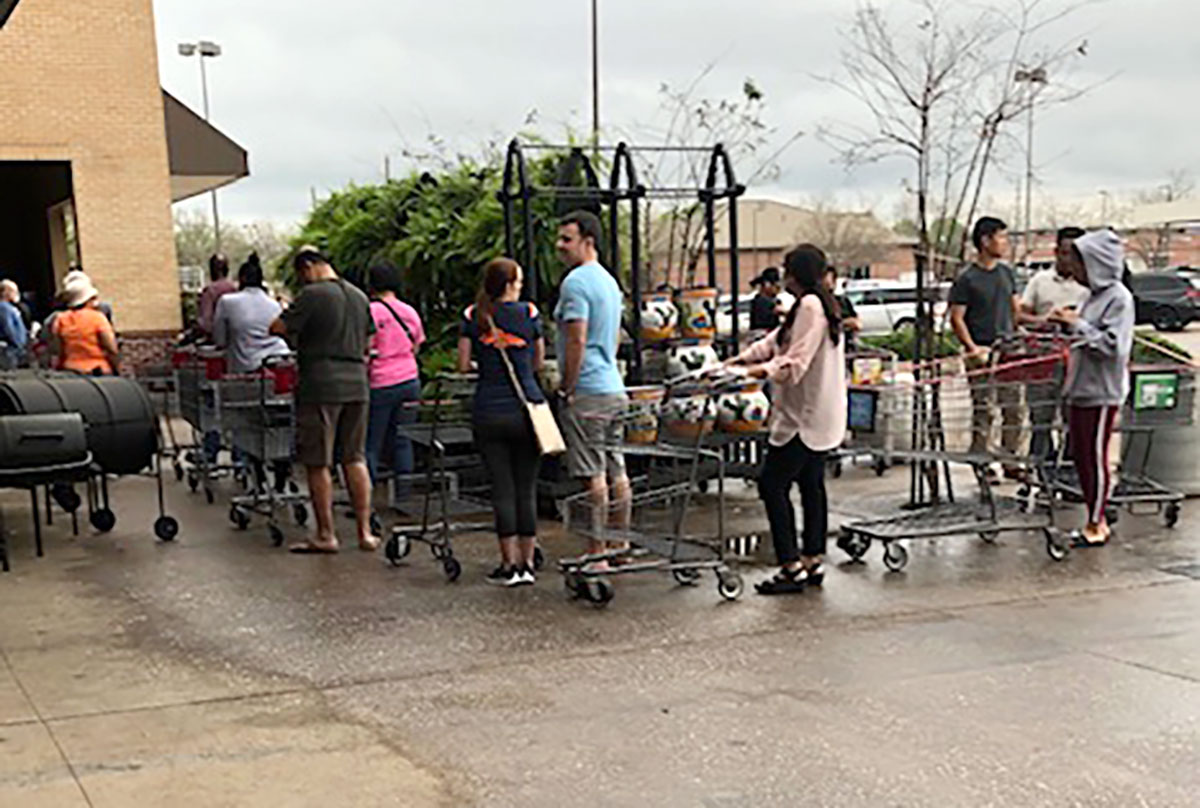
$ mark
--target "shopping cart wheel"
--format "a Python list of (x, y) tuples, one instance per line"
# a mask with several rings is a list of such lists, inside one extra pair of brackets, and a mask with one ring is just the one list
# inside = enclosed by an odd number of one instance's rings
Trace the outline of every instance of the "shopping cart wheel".
[(1046, 544), (1046, 550), (1051, 559), (1057, 562), (1064, 561), (1068, 556), (1070, 551), (1069, 546), (1062, 542), (1057, 531), (1051, 528), (1045, 528), (1044, 533)]
[(585, 587), (586, 597), (598, 608), (604, 608), (611, 602), (615, 594), (613, 586), (605, 580), (596, 578), (586, 580)]
[(189, 474), (187, 482), (190, 490), (193, 494), (198, 490), (199, 486), (199, 480), (197, 476)]
[(875, 473), (878, 477), (883, 477), (887, 470), (887, 465), (884, 460), (880, 459), (875, 462), (873, 469)]
[(304, 527), (307, 523), (309, 514), (306, 506), (302, 503), (298, 503), (293, 506), (293, 517), (298, 526)]
[(582, 578), (575, 572), (565, 572), (563, 577), (565, 589), (573, 599), (577, 599), (586, 595)]
[(543, 550), (539, 547), (535, 547), (533, 561), (535, 571), (539, 571), (544, 567), (545, 561), (545, 556)]
[(177, 537), (179, 530), (179, 525), (176, 519), (172, 517), (164, 515), (159, 517), (154, 524), (154, 532), (157, 538), (165, 542), (172, 542)]
[(718, 575), (718, 592), (724, 598), (729, 601), (734, 601), (741, 597), (744, 591), (744, 580), (740, 574), (727, 572)]
[(184, 471), (183, 467), (180, 463), (176, 462), (174, 465), (174, 471), (175, 477), (177, 482), (181, 482), (184, 477)]
[(684, 586), (696, 586), (700, 578), (700, 573), (693, 569), (677, 569), (672, 572), (674, 578), (679, 585)]
[(840, 478), (843, 473), (843, 463), (839, 460), (831, 461), (829, 465), (829, 470), (833, 478)]
[(270, 524), (268, 527), (270, 539), (274, 547), (281, 547), (284, 541), (284, 535), (282, 530), (275, 524)]
[(838, 547), (848, 554), (852, 560), (857, 562), (862, 560), (869, 548), (871, 543), (870, 539), (861, 536), (852, 532), (843, 531), (842, 535), (838, 538), (837, 543)]
[[(1105, 519), (1107, 524), (1114, 525), (1120, 520), (1120, 512), (1119, 508), (1110, 505), (1105, 508)], [(1168, 520), (1168, 526), (1174, 526), (1170, 521), (1170, 506), (1168, 506), (1164, 515)], [(1176, 511), (1176, 520), (1178, 516), (1178, 511)]]
[(399, 566), (401, 561), (408, 555), (411, 549), (411, 545), (406, 535), (400, 531), (393, 531), (385, 545), (385, 556), (390, 563), (394, 566)]
[(462, 569), (460, 562), (452, 556), (448, 556), (443, 559), (443, 569), (448, 582), (456, 582), (461, 575)]
[(246, 530), (249, 524), (249, 517), (247, 513), (237, 506), (232, 506), (229, 513), (229, 520), (240, 530)]
[(448, 546), (437, 541), (430, 542), (431, 553), (436, 560), (442, 561), (450, 556), (450, 552)]
[(1164, 521), (1166, 526), (1170, 528), (1175, 527), (1181, 514), (1181, 506), (1177, 503), (1169, 503), (1166, 507), (1164, 513)]
[(904, 546), (895, 542), (889, 542), (885, 548), (883, 559), (887, 568), (893, 572), (899, 572), (904, 569), (908, 562), (908, 551)]
[(697, 487), (698, 491), (702, 494), (707, 494), (709, 489), (709, 481), (706, 479), (702, 479), (697, 482)]
[(985, 542), (989, 544), (993, 544), (999, 539), (999, 531), (990, 530), (988, 531), (981, 531), (979, 534), (980, 538)]
[(382, 524), (377, 514), (372, 510), (370, 517), (370, 528), (372, 535), (377, 536), (381, 535), (383, 532)]
[(106, 508), (102, 508), (93, 512), (90, 517), (90, 523), (96, 530), (102, 533), (110, 532), (115, 526), (117, 520), (113, 511)]

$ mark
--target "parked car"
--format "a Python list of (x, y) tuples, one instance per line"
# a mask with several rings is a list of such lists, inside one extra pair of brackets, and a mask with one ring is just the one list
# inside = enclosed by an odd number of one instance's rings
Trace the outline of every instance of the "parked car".
[(1130, 275), (1131, 290), (1135, 300), (1136, 320), (1138, 324), (1151, 323), (1158, 331), (1179, 331), (1195, 320), (1200, 319), (1200, 292), (1196, 280), (1186, 275), (1173, 272), (1152, 272)]
[[(848, 287), (845, 293), (862, 321), (862, 334), (884, 334), (916, 324), (916, 287), (910, 284), (899, 283), (885, 284), (869, 287)], [(945, 317), (947, 309), (946, 301), (950, 288), (950, 284), (936, 284), (929, 289), (930, 299), (934, 301), (933, 310), (935, 324)]]
[[(727, 337), (732, 334), (733, 315), (732, 304), (732, 299), (730, 295), (722, 295), (719, 302), (719, 308), (717, 318), (717, 329), (720, 336)], [(738, 314), (739, 334), (745, 336), (750, 330), (750, 314), (752, 301), (756, 294), (752, 291), (739, 296), (738, 303)], [(795, 300), (790, 293), (784, 291), (778, 296), (777, 307), (781, 312), (785, 312)]]

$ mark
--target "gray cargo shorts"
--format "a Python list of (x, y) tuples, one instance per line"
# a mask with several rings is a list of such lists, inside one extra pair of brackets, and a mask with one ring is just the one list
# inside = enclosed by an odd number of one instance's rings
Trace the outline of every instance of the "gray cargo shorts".
[(579, 396), (562, 413), (562, 429), (567, 448), (566, 458), (567, 470), (571, 477), (579, 479), (605, 476), (612, 480), (626, 476), (625, 458), (619, 448), (623, 440), (621, 415), (626, 411), (628, 404), (627, 395), (623, 394)]

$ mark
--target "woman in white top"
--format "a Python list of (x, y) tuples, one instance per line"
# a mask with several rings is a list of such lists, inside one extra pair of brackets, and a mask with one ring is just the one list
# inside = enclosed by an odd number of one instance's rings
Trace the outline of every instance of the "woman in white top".
[[(797, 298), (782, 325), (729, 362), (744, 367), (748, 376), (771, 380), (772, 405), (767, 453), (759, 479), (760, 495), (765, 504), (780, 571), (776, 576), (755, 586), (760, 595), (776, 595), (802, 591), (806, 584), (821, 585), (824, 575), (822, 564), (828, 529), (828, 510), (824, 479), (827, 452), (841, 445), (845, 435), (847, 396), (840, 307), (822, 282), (827, 262), (823, 251), (808, 243), (793, 249), (785, 258), (786, 287)], [(803, 555), (798, 546), (795, 513), (790, 497), (792, 485), (799, 484), (803, 511)]]

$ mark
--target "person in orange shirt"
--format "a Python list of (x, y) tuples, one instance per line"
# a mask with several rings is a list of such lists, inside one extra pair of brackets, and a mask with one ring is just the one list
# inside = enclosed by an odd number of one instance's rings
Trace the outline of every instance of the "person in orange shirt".
[(88, 280), (74, 279), (63, 288), (62, 298), (68, 309), (54, 316), (52, 327), (52, 349), (59, 358), (59, 368), (89, 375), (115, 375), (119, 369), (119, 353), (114, 331), (108, 319), (98, 308), (99, 293)]

